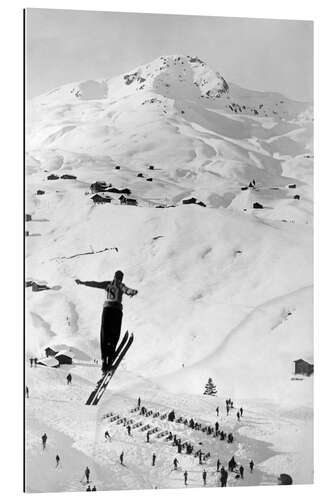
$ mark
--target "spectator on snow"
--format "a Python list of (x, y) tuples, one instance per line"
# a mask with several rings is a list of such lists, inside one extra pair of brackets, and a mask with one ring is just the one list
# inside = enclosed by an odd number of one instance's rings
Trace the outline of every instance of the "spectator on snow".
[(87, 466), (86, 465), (85, 471), (84, 473), (86, 478), (86, 482), (89, 483), (90, 471), (89, 467)]
[(29, 389), (27, 385), (25, 388), (26, 399), (27, 398), (29, 398)]
[(243, 415), (243, 409), (241, 406), (240, 411), (241, 418)]
[(154, 454), (153, 452), (152, 459), (152, 466), (155, 466), (156, 458), (155, 452)]
[(110, 441), (111, 439), (111, 437), (108, 431), (109, 430), (106, 430), (104, 436), (105, 434), (105, 439)]
[(174, 470), (177, 470), (178, 464), (179, 463), (176, 457), (173, 462), (174, 466)]
[(221, 487), (226, 487), (227, 485), (228, 472), (225, 470), (223, 466), (222, 465), (221, 472)]
[(45, 432), (42, 437), (42, 442), (43, 450), (45, 449), (47, 440), (47, 436)]
[(58, 467), (60, 462), (60, 458), (58, 454), (56, 456), (56, 467)]
[(251, 473), (253, 472), (254, 464), (253, 460), (251, 460), (249, 464)]
[(188, 474), (188, 473), (185, 469), (184, 476), (184, 482), (185, 486), (187, 486)]
[(67, 385), (71, 384), (72, 380), (72, 375), (69, 373), (66, 378), (67, 378)]
[(207, 474), (206, 470), (204, 468), (203, 474), (202, 472), (203, 482), (204, 486), (206, 486)]
[(244, 467), (241, 465), (239, 469), (241, 479), (244, 479)]
[(122, 453), (120, 455), (120, 462), (122, 466), (123, 464), (124, 454), (123, 450)]

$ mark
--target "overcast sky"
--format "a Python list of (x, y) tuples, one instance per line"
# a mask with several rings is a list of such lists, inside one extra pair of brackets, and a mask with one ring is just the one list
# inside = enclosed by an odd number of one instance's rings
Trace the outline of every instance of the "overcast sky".
[(65, 83), (87, 79), (108, 78), (128, 71), (161, 55), (176, 54), (197, 55), (227, 80), (251, 89), (266, 91), (277, 91), (297, 100), (313, 100), (313, 24), (309, 21), (289, 21), (214, 17), (144, 14), (38, 9), (28, 9), (26, 19), (27, 91), (28, 97), (33, 97)]

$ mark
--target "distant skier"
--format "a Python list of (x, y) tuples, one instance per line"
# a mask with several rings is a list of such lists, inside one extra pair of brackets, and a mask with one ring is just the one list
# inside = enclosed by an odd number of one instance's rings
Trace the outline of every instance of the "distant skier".
[(151, 432), (147, 431), (146, 438), (146, 442), (149, 443), (150, 441), (150, 433)]
[(243, 409), (241, 406), (240, 411), (241, 418), (243, 415)]
[(227, 417), (229, 414), (230, 408), (228, 404), (226, 408), (227, 413)]
[(174, 466), (174, 470), (177, 470), (178, 464), (179, 463), (176, 457), (173, 462)]
[(29, 398), (29, 389), (27, 385), (25, 388), (26, 399), (27, 398)]
[(58, 467), (60, 463), (60, 458), (58, 454), (56, 456), (56, 467)]
[(155, 453), (153, 453), (152, 458), (152, 466), (155, 466), (156, 461), (156, 457)]
[(185, 469), (184, 476), (184, 485), (187, 486), (188, 477), (188, 473)]
[(90, 470), (88, 466), (87, 465), (84, 473), (86, 478), (86, 482), (89, 483), (90, 474)]
[(122, 451), (119, 458), (120, 458), (120, 462), (122, 466), (123, 464), (124, 456), (124, 452)]
[(216, 414), (218, 418), (219, 415), (219, 407), (216, 408)]
[(87, 486), (86, 491), (90, 492), (91, 490), (90, 485), (88, 485), (88, 488)]
[(207, 474), (206, 470), (204, 469), (203, 473), (202, 474), (203, 482), (204, 486), (206, 486)]
[(97, 491), (96, 488), (96, 486), (94, 485), (91, 490), (92, 491)]
[(244, 467), (241, 465), (239, 468), (240, 475), (241, 479), (244, 479)]
[(219, 458), (218, 457), (217, 464), (217, 472), (219, 472), (221, 463)]
[(141, 399), (139, 396), (137, 404), (138, 408), (142, 407), (141, 406)]
[(253, 472), (254, 464), (253, 460), (251, 460), (249, 464), (251, 473)]
[(72, 375), (69, 373), (66, 378), (67, 378), (67, 385), (71, 384), (72, 382)]
[(240, 421), (240, 413), (241, 412), (237, 411), (237, 420)]
[(108, 431), (109, 430), (106, 430), (104, 435), (106, 440), (107, 440), (111, 441), (111, 437)]
[(127, 427), (127, 432), (130, 437), (131, 435), (131, 427), (129, 424)]
[(120, 336), (123, 312), (122, 311), (122, 296), (124, 293), (132, 297), (138, 293), (137, 290), (129, 288), (122, 283), (124, 272), (117, 270), (112, 281), (97, 282), (95, 281), (82, 281), (78, 279), (75, 280), (77, 284), (106, 290), (107, 297), (103, 309), (101, 322), (100, 341), (101, 347), (102, 369), (105, 372), (110, 364), (112, 363), (117, 344)]
[(34, 366), (33, 365), (33, 361), (34, 362), (33, 358), (30, 358), (30, 367)]
[(42, 442), (43, 450), (46, 448), (47, 436), (45, 432), (42, 437)]

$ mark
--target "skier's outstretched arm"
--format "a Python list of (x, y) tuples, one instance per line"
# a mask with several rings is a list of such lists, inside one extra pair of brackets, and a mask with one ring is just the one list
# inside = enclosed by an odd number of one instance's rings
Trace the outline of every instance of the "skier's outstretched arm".
[(76, 279), (75, 282), (80, 285), (83, 285), (95, 288), (103, 289), (107, 289), (106, 288), (109, 283), (109, 281), (100, 282), (92, 281), (82, 281), (78, 279)]
[(122, 292), (126, 294), (126, 295), (133, 296), (137, 294), (138, 292), (137, 290), (133, 289), (130, 288), (123, 284), (122, 285)]

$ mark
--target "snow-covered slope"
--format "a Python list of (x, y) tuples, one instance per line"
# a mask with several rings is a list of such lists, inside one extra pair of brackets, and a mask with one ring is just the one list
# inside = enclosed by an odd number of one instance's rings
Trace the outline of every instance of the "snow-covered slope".
[[(90, 81), (67, 85), (32, 100), (27, 113), (27, 212), (32, 213), (33, 221), (27, 223), (27, 272), (30, 278), (45, 281), (62, 289), (37, 293), (27, 291), (27, 344), (30, 351), (36, 351), (52, 339), (95, 351), (97, 357), (99, 318), (103, 298), (101, 292), (77, 287), (73, 278), (102, 280), (111, 278), (114, 268), (123, 268), (129, 284), (139, 289), (138, 298), (125, 306), (125, 326), (136, 331), (136, 341), (128, 360), (131, 367), (151, 376), (174, 373), (185, 382), (195, 369), (201, 381), (212, 368), (223, 384), (233, 385), (222, 366), (240, 356), (245, 391), (249, 391), (247, 371), (260, 378), (270, 364), (273, 376), (265, 378), (268, 393), (272, 393), (272, 384), (282, 385), (289, 380), (294, 358), (308, 355), (311, 351), (312, 324), (303, 310), (311, 311), (311, 293), (305, 293), (312, 285), (312, 119), (303, 117), (311, 109), (308, 104), (293, 102), (277, 94), (249, 91), (228, 83), (197, 57), (166, 56), (113, 79), (101, 82)], [(118, 188), (129, 188), (139, 207), (117, 206), (119, 195), (113, 194), (111, 206), (94, 206), (88, 194), (90, 183), (103, 179)], [(46, 180), (50, 173), (61, 175), (69, 173), (78, 177), (73, 180)], [(266, 346), (268, 354), (256, 360), (248, 352), (257, 352), (258, 343)], [(181, 200), (193, 196), (208, 207), (182, 205)], [(286, 324), (282, 322), (287, 310), (293, 314)], [(118, 248), (96, 254), (92, 252), (114, 247)], [(43, 196), (35, 195), (38, 188), (46, 191)], [(255, 202), (262, 204), (262, 209), (252, 208)], [(192, 385), (192, 390), (201, 391), (201, 386)], [(162, 209), (152, 208), (158, 205), (173, 207)], [(76, 319), (66, 325), (68, 315)], [(254, 178), (255, 186), (247, 187)], [(184, 362), (186, 369), (178, 372)]]

